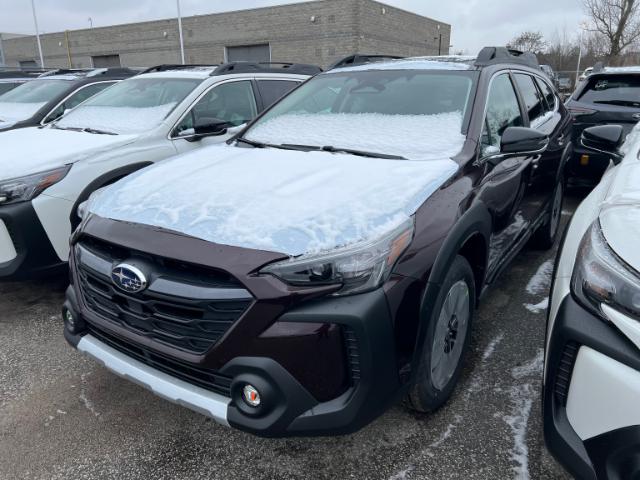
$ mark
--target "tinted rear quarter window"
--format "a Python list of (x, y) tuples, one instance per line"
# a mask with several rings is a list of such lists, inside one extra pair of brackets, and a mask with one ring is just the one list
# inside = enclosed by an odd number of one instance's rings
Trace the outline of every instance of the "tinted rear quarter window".
[(274, 80), (258, 80), (258, 85), (259, 91), (264, 103), (264, 107), (266, 108), (270, 106), (285, 95), (287, 93), (296, 87), (299, 83), (294, 81)]
[(603, 76), (599, 75), (594, 77), (590, 77), (586, 86), (579, 99), (580, 101), (594, 103), (609, 104), (634, 107), (640, 107), (640, 75), (621, 75)]

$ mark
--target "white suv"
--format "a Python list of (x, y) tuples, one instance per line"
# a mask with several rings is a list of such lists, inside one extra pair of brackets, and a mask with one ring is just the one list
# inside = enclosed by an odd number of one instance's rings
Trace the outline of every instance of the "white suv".
[(621, 149), (624, 128), (615, 124), (587, 128), (581, 137), (582, 146), (589, 150), (607, 154), (617, 165), (611, 166), (599, 184), (578, 208), (568, 228), (561, 246), (554, 276), (548, 321), (544, 392), (544, 414), (545, 436), (548, 448), (577, 479), (640, 479), (640, 322), (640, 250), (638, 246), (640, 235), (640, 126), (636, 126)]
[(49, 126), (14, 130), (0, 134), (0, 279), (19, 278), (60, 266), (67, 262), (69, 249), (69, 236), (78, 221), (77, 208), (92, 192), (152, 163), (207, 145), (222, 143), (241, 130), (245, 124), (287, 92), (321, 70), (311, 65), (282, 64), (230, 63), (219, 66), (160, 66), (111, 87), (80, 105)]

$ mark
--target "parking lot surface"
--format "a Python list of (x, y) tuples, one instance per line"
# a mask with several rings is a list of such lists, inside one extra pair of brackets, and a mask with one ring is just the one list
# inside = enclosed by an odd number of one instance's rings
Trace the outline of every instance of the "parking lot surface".
[[(67, 280), (63, 278), (0, 285), (0, 479), (98, 479), (107, 478), (200, 479), (390, 479), (561, 479), (568, 478), (546, 452), (543, 444), (540, 398), (547, 297), (555, 252), (524, 251), (485, 297), (476, 317), (471, 350), (463, 377), (450, 403), (433, 415), (417, 415), (398, 405), (362, 431), (350, 436), (327, 438), (262, 439), (222, 427), (202, 416), (167, 402), (128, 381), (119, 378), (68, 347), (62, 336), (62, 325), (59, 313)], [(563, 218), (566, 222), (580, 200), (576, 196), (566, 200)]]

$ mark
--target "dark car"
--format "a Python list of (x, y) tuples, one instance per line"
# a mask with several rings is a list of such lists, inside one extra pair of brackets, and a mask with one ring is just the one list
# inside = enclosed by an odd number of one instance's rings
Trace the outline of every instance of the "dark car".
[(572, 139), (574, 146), (574, 154), (569, 164), (568, 173), (572, 183), (591, 185), (597, 184), (610, 163), (610, 155), (605, 152), (599, 153), (587, 149), (581, 145), (580, 139), (583, 131), (589, 127), (614, 124), (623, 126), (625, 135), (629, 133), (640, 119), (640, 67), (605, 68), (598, 64), (586, 79), (578, 85), (577, 89), (566, 103), (567, 108), (571, 113), (575, 120)]
[(141, 171), (93, 195), (82, 209), (83, 221), (72, 237), (70, 261), (72, 280), (63, 309), (64, 335), (70, 344), (117, 373), (173, 401), (210, 416), (222, 424), (265, 436), (347, 433), (363, 427), (405, 395), (415, 411), (432, 412), (448, 401), (458, 381), (471, 336), (474, 312), (480, 297), (527, 242), (548, 249), (557, 237), (563, 194), (563, 168), (571, 153), (569, 115), (532, 56), (490, 46), (476, 58), (420, 58), (355, 64), (316, 75), (275, 104), (226, 145), (202, 149)]
[(9, 91), (45, 73), (44, 71), (40, 71), (4, 70), (0, 70), (0, 96)]
[(109, 68), (85, 70), (56, 70), (46, 73), (38, 78), (25, 83), (0, 96), (0, 132), (18, 128), (38, 126), (47, 124), (61, 117), (67, 111), (73, 108), (104, 89), (119, 81), (138, 74), (138, 71), (125, 68)]

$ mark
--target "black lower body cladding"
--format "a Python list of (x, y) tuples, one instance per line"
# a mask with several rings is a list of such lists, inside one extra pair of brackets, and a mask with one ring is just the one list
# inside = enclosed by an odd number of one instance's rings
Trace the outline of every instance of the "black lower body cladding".
[(34, 276), (62, 270), (67, 262), (62, 262), (56, 253), (30, 201), (15, 204), (0, 206), (0, 220), (4, 225), (9, 234), (10, 239), (4, 239), (4, 241), (11, 241), (16, 253), (15, 258), (0, 264), (0, 281), (22, 280)]
[[(71, 255), (72, 287), (68, 290), (63, 315), (66, 319), (65, 337), (71, 345), (97, 359), (115, 372), (140, 383), (166, 398), (212, 416), (222, 423), (261, 436), (329, 435), (349, 433), (361, 428), (389, 408), (403, 392), (397, 369), (394, 328), (387, 298), (389, 292), (382, 289), (350, 297), (333, 297), (322, 291), (311, 292), (290, 288), (271, 276), (259, 277), (252, 273), (253, 268), (263, 265), (265, 252), (259, 253), (254, 267), (243, 272), (236, 268), (251, 262), (247, 257), (255, 253), (215, 245), (167, 232), (155, 232), (152, 242), (139, 243), (125, 232), (139, 227), (101, 220), (99, 229), (87, 229), (95, 234), (102, 228), (109, 231), (108, 240), (114, 244), (112, 266), (126, 259), (117, 257), (123, 252), (135, 258), (144, 244), (148, 245), (144, 255), (160, 257), (159, 263), (177, 270), (163, 271), (166, 279), (201, 285), (201, 275), (190, 277), (188, 265), (200, 246), (207, 246), (211, 256), (199, 255), (198, 268), (213, 268), (222, 271), (253, 295), (253, 302), (208, 351), (196, 354), (158, 341), (140, 330), (141, 323), (116, 322), (85, 302), (82, 283), (88, 277), (79, 275), (76, 255)], [(246, 386), (254, 387), (260, 395), (260, 405), (250, 405), (243, 393)], [(81, 244), (88, 231), (77, 234), (73, 242)], [(195, 396), (208, 399), (203, 403), (184, 401)], [(170, 247), (181, 258), (168, 259)], [(162, 297), (162, 302), (169, 303), (170, 297)], [(154, 295), (150, 285), (148, 295)]]

